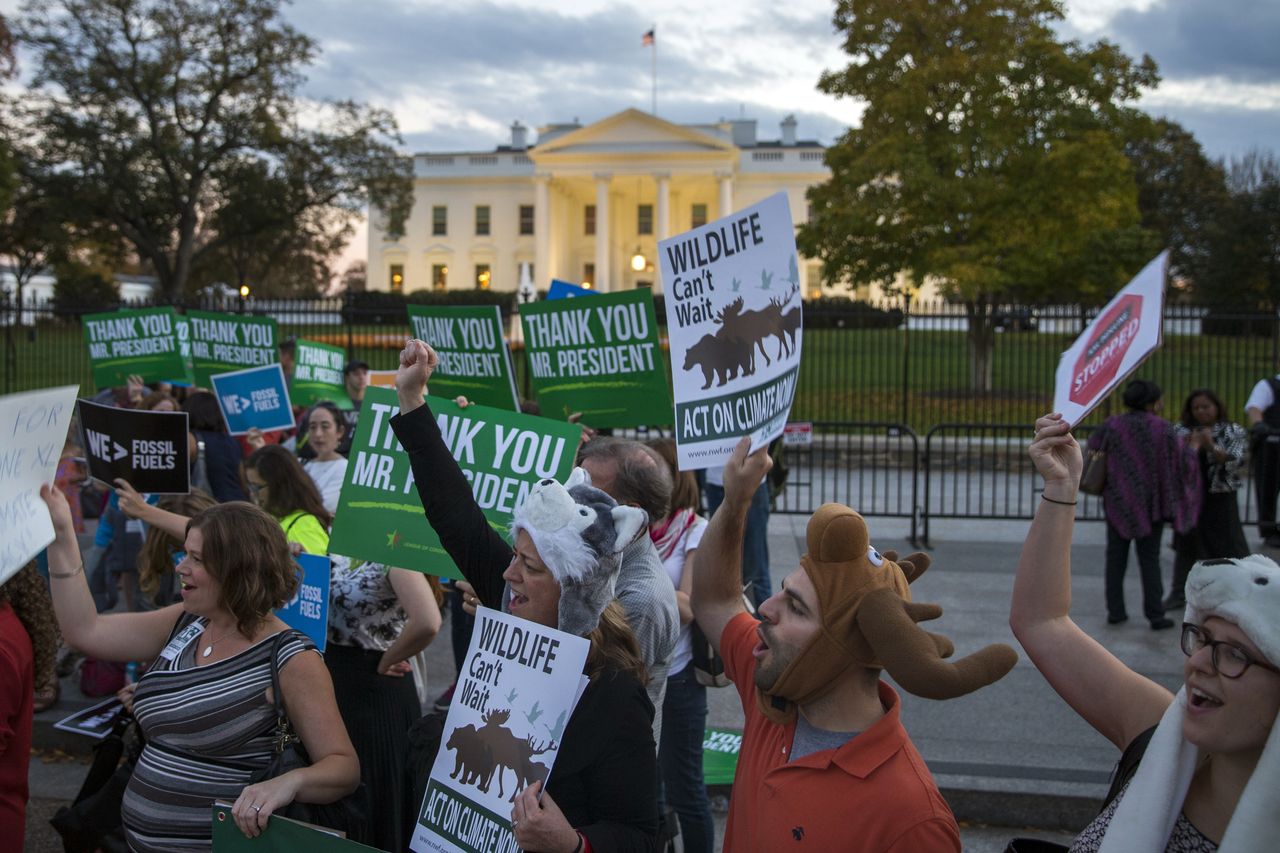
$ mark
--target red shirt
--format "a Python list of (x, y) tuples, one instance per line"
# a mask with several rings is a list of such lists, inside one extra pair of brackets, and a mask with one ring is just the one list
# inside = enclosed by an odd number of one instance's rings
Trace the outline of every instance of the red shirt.
[(900, 723), (900, 701), (892, 688), (880, 681), (879, 694), (886, 713), (879, 721), (837, 749), (820, 751), (789, 762), (796, 724), (781, 726), (766, 719), (757, 709), (754, 676), (756, 662), (751, 653), (757, 643), (756, 620), (744, 612), (729, 622), (722, 635), (720, 648), (727, 674), (737, 686), (746, 717), (745, 730), (734, 783), (723, 850), (728, 853), (816, 850), (914, 853), (959, 853), (961, 846), (957, 824), (925, 764)]
[(28, 771), (33, 723), (34, 661), (31, 641), (24, 627), (8, 603), (0, 603), (0, 838), (16, 846), (7, 849), (22, 850), (25, 827), (25, 809), (28, 796)]

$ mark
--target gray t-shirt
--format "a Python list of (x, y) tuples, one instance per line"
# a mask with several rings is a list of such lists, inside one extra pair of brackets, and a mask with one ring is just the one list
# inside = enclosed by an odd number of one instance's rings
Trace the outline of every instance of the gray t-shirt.
[(802, 714), (798, 714), (796, 728), (790, 758), (791, 762), (811, 754), (826, 750), (839, 748), (857, 736), (860, 732), (842, 732), (820, 729), (809, 724)]

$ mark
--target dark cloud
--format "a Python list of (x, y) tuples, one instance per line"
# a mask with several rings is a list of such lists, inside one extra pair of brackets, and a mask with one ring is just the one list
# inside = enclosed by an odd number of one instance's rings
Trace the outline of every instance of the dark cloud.
[(1166, 78), (1194, 78), (1219, 75), (1235, 81), (1255, 83), (1280, 81), (1280, 4), (1274, 0), (1165, 0), (1145, 10), (1124, 10), (1112, 17), (1107, 29), (1114, 39), (1136, 55), (1148, 52), (1156, 61)]

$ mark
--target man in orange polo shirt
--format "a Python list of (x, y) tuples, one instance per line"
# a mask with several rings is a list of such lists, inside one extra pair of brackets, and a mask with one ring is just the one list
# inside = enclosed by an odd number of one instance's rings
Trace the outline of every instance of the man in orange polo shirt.
[(958, 826), (925, 764), (900, 723), (900, 701), (894, 690), (880, 680), (880, 669), (851, 664), (832, 668), (828, 662), (840, 645), (830, 643), (820, 592), (807, 571), (813, 567), (808, 555), (782, 582), (782, 589), (761, 605), (759, 623), (743, 609), (739, 577), (744, 523), (752, 494), (771, 464), (765, 449), (748, 456), (749, 441), (744, 438), (725, 467), (725, 500), (711, 520), (694, 563), (692, 606), (700, 628), (718, 649), (739, 692), (746, 720), (725, 835), (725, 852), (806, 850), (925, 853), (961, 851)]

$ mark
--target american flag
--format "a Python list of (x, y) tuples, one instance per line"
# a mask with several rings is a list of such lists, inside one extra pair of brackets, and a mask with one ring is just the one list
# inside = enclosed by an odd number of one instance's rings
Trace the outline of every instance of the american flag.
[(651, 29), (642, 35), (642, 46), (654, 46), (655, 42), (655, 29)]

